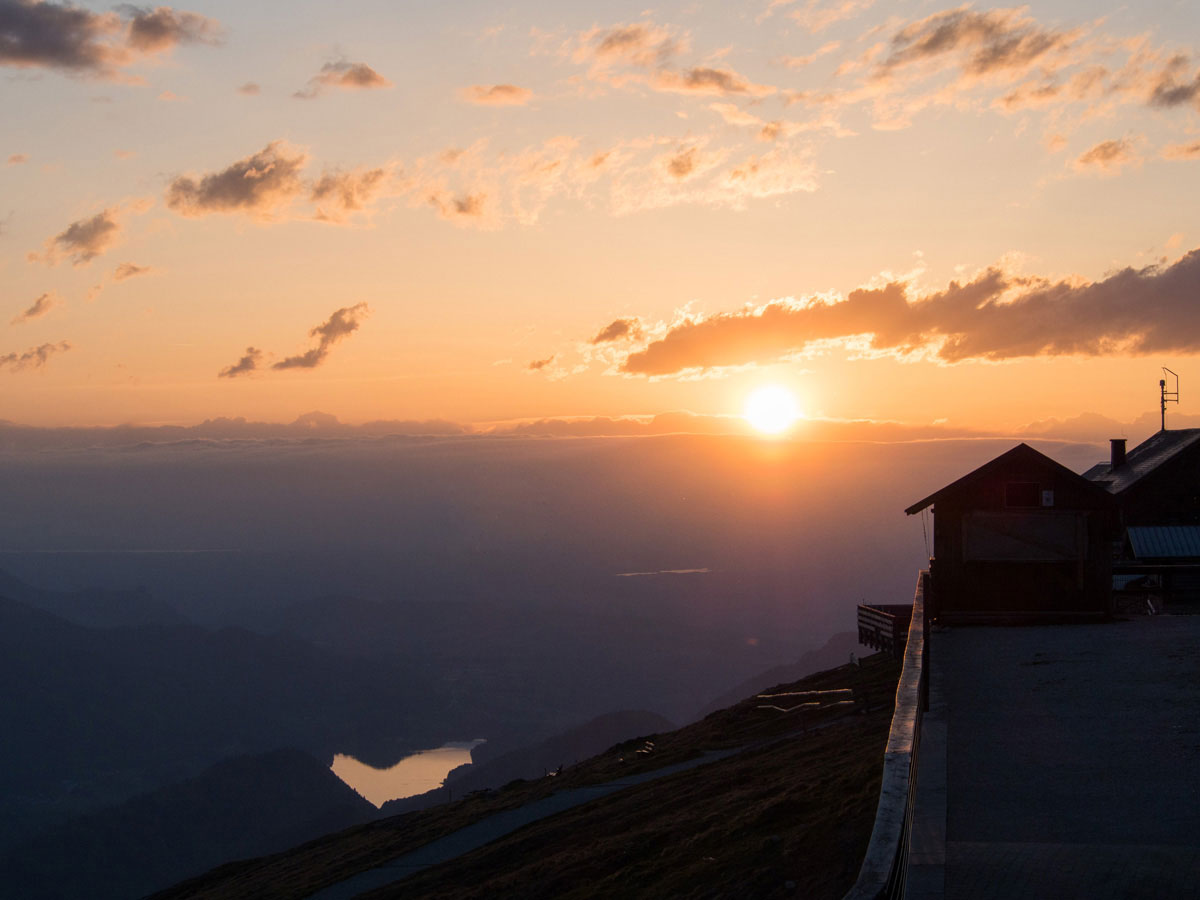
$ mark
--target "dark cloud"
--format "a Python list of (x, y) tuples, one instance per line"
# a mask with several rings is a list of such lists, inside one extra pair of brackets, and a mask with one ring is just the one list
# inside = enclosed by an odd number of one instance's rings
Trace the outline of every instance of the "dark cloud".
[(120, 13), (95, 13), (82, 7), (34, 0), (0, 0), (0, 65), (53, 68), (100, 77), (115, 77), (120, 68), (146, 55), (166, 51), (181, 43), (218, 43), (220, 36), (220, 23), (197, 14), (160, 7), (150, 10), (127, 6), (119, 7)]
[(763, 96), (773, 93), (776, 88), (751, 82), (732, 70), (707, 67), (694, 67), (681, 72), (665, 71), (659, 73), (654, 86), (661, 90), (682, 93), (690, 93), (722, 96), (732, 94)]
[(39, 317), (45, 314), (54, 306), (56, 301), (52, 294), (48, 293), (43, 293), (34, 301), (32, 305), (12, 319), (10, 324), (17, 325)]
[(6, 355), (0, 356), (0, 369), (8, 368), (12, 373), (28, 368), (41, 368), (45, 366), (51, 356), (56, 353), (68, 351), (72, 346), (66, 341), (62, 341), (56, 344), (46, 343), (21, 353), (13, 352)]
[(306, 89), (295, 92), (294, 96), (303, 99), (311, 99), (316, 97), (329, 87), (348, 89), (373, 89), (390, 87), (391, 83), (368, 65), (364, 63), (353, 63), (343, 60), (325, 63), (319, 73), (311, 78)]
[(496, 84), (494, 85), (473, 85), (461, 91), (461, 96), (469, 102), (481, 105), (506, 106), (524, 105), (532, 98), (532, 91), (512, 84)]
[(152, 267), (146, 266), (141, 266), (127, 262), (119, 264), (112, 274), (112, 280), (117, 282), (149, 273)]
[(618, 318), (606, 326), (591, 339), (590, 344), (595, 345), (629, 339), (640, 339), (643, 333), (640, 321), (636, 318)]
[(1169, 108), (1193, 103), (1200, 110), (1200, 71), (1189, 74), (1187, 70), (1191, 67), (1190, 59), (1183, 55), (1177, 55), (1172, 57), (1157, 75), (1150, 89), (1149, 102), (1152, 106)]
[(128, 32), (128, 45), (143, 53), (161, 52), (179, 44), (192, 43), (219, 44), (222, 38), (222, 29), (218, 22), (196, 13), (175, 11), (169, 7), (157, 7), (152, 10), (129, 5), (118, 8), (130, 18)]
[(310, 198), (317, 207), (317, 218), (327, 221), (341, 222), (349, 212), (362, 210), (384, 185), (386, 171), (381, 168), (345, 173), (326, 173), (313, 185)]
[(1073, 33), (1044, 29), (1026, 17), (1021, 10), (1001, 9), (979, 12), (966, 7), (937, 13), (906, 26), (892, 37), (890, 51), (876, 71), (877, 77), (883, 77), (905, 66), (961, 53), (966, 56), (961, 66), (967, 75), (982, 76), (1003, 71), (1021, 71), (1041, 63), (1052, 54), (1070, 47), (1078, 37)]
[(864, 339), (869, 351), (899, 355), (923, 351), (948, 364), (970, 359), (1001, 360), (1038, 356), (1140, 355), (1165, 352), (1196, 353), (1200, 343), (1200, 252), (1197, 248), (1172, 265), (1124, 269), (1097, 282), (1060, 281), (1014, 276), (992, 267), (968, 283), (952, 282), (945, 290), (920, 298), (909, 298), (906, 285), (894, 282), (880, 288), (855, 290), (841, 303), (814, 297), (803, 303), (776, 301), (759, 308), (684, 322), (623, 361), (622, 372), (656, 376), (776, 361), (801, 352), (814, 341)]
[(300, 151), (290, 151), (282, 141), (274, 141), (257, 153), (236, 162), (221, 171), (202, 176), (198, 181), (188, 176), (181, 176), (171, 181), (166, 194), (167, 206), (183, 215), (195, 217), (217, 212), (246, 212), (252, 214), (263, 214), (289, 201), (304, 190), (299, 174), (307, 162), (307, 155)]
[(245, 354), (238, 362), (223, 369), (218, 373), (218, 377), (231, 378), (250, 373), (257, 369), (263, 352), (250, 345), (246, 350)]
[(50, 264), (57, 264), (60, 255), (65, 255), (71, 259), (73, 265), (78, 266), (86, 264), (109, 249), (119, 236), (120, 226), (115, 208), (108, 208), (91, 217), (71, 223), (64, 231), (47, 241), (45, 251), (41, 258)]
[(529, 371), (540, 371), (551, 365), (556, 360), (556, 355), (552, 355), (543, 359), (531, 361), (527, 367)]
[(328, 320), (310, 331), (310, 336), (318, 339), (318, 345), (302, 354), (286, 358), (274, 364), (272, 369), (314, 368), (324, 361), (333, 345), (358, 329), (361, 319), (370, 313), (367, 303), (359, 303), (353, 306), (342, 308), (335, 311)]
[(663, 64), (680, 51), (683, 46), (668, 30), (650, 23), (639, 23), (631, 25), (620, 25), (605, 29), (596, 29), (583, 36), (584, 45), (577, 54), (578, 60), (591, 57), (601, 61), (621, 60), (640, 67), (648, 68)]

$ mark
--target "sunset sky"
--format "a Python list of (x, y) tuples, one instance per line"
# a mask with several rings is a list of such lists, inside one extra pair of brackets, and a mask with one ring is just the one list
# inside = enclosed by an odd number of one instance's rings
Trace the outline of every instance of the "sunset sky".
[(284, 423), (315, 409), (348, 421), (445, 419), (468, 425), (553, 417), (740, 413), (746, 395), (768, 381), (788, 386), (809, 416), (1002, 429), (1091, 410), (1124, 422), (1156, 410), (1160, 366), (1180, 372), (1184, 413), (1200, 384), (1200, 16), (1187, 0), (1121, 5), (1039, 1), (1019, 8), (862, 0), (759, 0), (753, 3), (593, 4), (200, 2), (168, 8), (0, 0), (0, 419), (31, 425), (191, 424), (221, 416)]

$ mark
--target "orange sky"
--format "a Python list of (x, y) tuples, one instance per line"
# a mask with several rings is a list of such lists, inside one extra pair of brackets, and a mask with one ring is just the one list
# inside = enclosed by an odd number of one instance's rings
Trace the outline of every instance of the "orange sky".
[(0, 53), (5, 121), (0, 147), (0, 418), (33, 425), (186, 424), (220, 416), (284, 422), (317, 408), (348, 422), (443, 418), (466, 424), (548, 417), (740, 413), (746, 394), (766, 381), (787, 385), (810, 415), (1003, 430), (1092, 410), (1124, 423), (1156, 409), (1161, 365), (1180, 372), (1185, 413), (1200, 339), (1200, 209), (1200, 23), (1186, 4), (1158, 2), (1099, 14), (1083, 2), (1036, 3), (1020, 9), (836, 0), (629, 7), (446, 4), (415, 11), (388, 4), (205, 3), (143, 10), (6, 0), (13, 38)]

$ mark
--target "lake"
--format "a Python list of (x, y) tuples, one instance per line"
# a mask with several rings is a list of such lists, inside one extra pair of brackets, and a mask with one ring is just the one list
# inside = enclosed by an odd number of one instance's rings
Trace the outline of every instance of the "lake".
[(388, 800), (404, 798), (423, 793), (441, 786), (447, 774), (454, 768), (471, 762), (471, 750), (486, 740), (478, 739), (470, 741), (446, 743), (440, 748), (420, 751), (405, 757), (386, 769), (375, 768), (343, 753), (335, 755), (331, 769), (343, 781), (374, 805), (378, 807)]

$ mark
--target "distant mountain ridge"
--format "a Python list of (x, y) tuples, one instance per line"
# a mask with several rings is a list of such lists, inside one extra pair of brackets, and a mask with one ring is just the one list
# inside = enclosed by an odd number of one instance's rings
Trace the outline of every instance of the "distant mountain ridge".
[(0, 570), (0, 597), (6, 597), (54, 614), (69, 622), (87, 627), (100, 628), (133, 627), (144, 625), (178, 625), (189, 624), (189, 620), (170, 605), (156, 598), (144, 587), (122, 590), (95, 588), (73, 591), (51, 591), (29, 585), (4, 570)]

